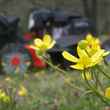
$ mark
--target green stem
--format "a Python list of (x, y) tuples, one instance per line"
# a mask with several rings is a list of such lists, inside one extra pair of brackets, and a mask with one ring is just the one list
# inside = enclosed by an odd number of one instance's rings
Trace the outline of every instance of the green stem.
[(84, 69), (84, 75), (86, 84), (88, 85), (89, 89), (93, 91), (93, 93), (94, 93), (107, 105), (108, 105), (110, 104), (106, 101), (104, 99), (102, 95), (89, 83), (86, 77), (86, 74)]
[(98, 84), (100, 86), (101, 90), (104, 90), (103, 86), (99, 79), (99, 74), (96, 73), (96, 71), (92, 72), (94, 73), (93, 76), (94, 74), (94, 78), (96, 82), (96, 86), (98, 89)]
[(103, 73), (103, 75), (107, 77), (109, 80), (110, 78), (110, 76), (103, 71), (99, 66), (97, 66), (98, 70), (102, 73)]
[(68, 84), (69, 86), (73, 88), (81, 91), (84, 92), (84, 90), (79, 87), (76, 86), (72, 84)]
[(54, 65), (50, 62), (47, 60), (45, 60), (46, 63), (55, 70), (56, 70), (62, 73), (67, 74), (69, 73), (65, 71), (58, 67)]
[(96, 77), (98, 77), (97, 73), (96, 75), (94, 70), (90, 70), (92, 71), (90, 72), (95, 74), (92, 74), (93, 80), (95, 83), (96, 89), (98, 86), (98, 78)]
[(104, 64), (108, 67), (109, 66), (108, 62), (104, 59)]

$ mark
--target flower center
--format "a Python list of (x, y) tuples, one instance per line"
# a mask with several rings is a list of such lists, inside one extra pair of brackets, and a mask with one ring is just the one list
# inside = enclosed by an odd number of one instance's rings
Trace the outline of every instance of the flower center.
[(12, 63), (10, 64), (16, 66), (20, 64), (20, 60), (19, 56), (16, 56), (12, 57), (12, 58), (10, 62)]
[(89, 44), (89, 48), (92, 48), (92, 46), (93, 45)]

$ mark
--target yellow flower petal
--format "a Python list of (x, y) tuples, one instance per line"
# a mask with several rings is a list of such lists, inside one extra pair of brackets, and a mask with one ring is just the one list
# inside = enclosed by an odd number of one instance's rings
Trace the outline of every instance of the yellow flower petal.
[(97, 37), (95, 40), (96, 44), (100, 45), (101, 43), (99, 39)]
[(109, 55), (110, 53), (109, 51), (105, 52), (104, 53), (103, 55), (104, 57)]
[(94, 65), (95, 65), (99, 63), (103, 60), (103, 56), (104, 50), (100, 49), (102, 50), (97, 51), (91, 58), (93, 66)]
[(54, 39), (48, 47), (48, 49), (50, 49), (55, 45), (56, 41)]
[(23, 86), (21, 86), (19, 92), (18, 90), (18, 95), (21, 96), (26, 96), (27, 94), (27, 89)]
[(62, 54), (65, 59), (71, 62), (76, 62), (74, 63), (78, 62), (78, 58), (77, 58), (69, 53), (70, 52), (64, 51)]
[(84, 68), (87, 68), (92, 66), (91, 63), (91, 61), (92, 63), (91, 58), (87, 57), (82, 57), (80, 58), (78, 63), (83, 65)]
[(94, 40), (94, 36), (93, 38), (92, 34), (88, 33), (90, 34), (87, 34), (86, 39), (89, 43), (90, 42)]
[(46, 34), (43, 38), (43, 41), (47, 46), (50, 45), (51, 41), (52, 41), (52, 37), (51, 39), (50, 35)]
[(76, 65), (72, 65), (70, 66), (71, 68), (80, 70), (84, 70), (84, 68), (83, 64), (77, 63)]
[(105, 97), (110, 99), (110, 87), (108, 87), (107, 89), (106, 87), (105, 93)]
[(34, 42), (35, 46), (40, 47), (43, 45), (43, 41), (40, 39), (35, 39)]
[(84, 49), (81, 49), (78, 45), (77, 50), (78, 55), (81, 59), (81, 57), (89, 57), (89, 54), (88, 56), (89, 52), (88, 54)]

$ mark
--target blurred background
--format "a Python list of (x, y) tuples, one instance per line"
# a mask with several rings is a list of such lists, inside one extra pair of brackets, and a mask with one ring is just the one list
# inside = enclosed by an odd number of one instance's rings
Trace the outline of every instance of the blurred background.
[(60, 8), (70, 12), (71, 13), (78, 13), (91, 19), (95, 22), (96, 28), (97, 33), (100, 34), (109, 34), (110, 30), (110, 16), (109, 12), (110, 8), (110, 0), (0, 0), (0, 13), (4, 15), (15, 15), (20, 17), (21, 19), (21, 21), (20, 26), (21, 26), (23, 31), (27, 31), (28, 17), (33, 8), (48, 8), (52, 9), (56, 8)]

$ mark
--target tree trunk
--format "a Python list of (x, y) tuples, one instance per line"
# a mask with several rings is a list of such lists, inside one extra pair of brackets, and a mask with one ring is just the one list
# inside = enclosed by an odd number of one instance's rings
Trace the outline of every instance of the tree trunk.
[(98, 1), (96, 0), (82, 0), (84, 11), (85, 16), (90, 19), (94, 22), (94, 26), (93, 33), (96, 34), (97, 34), (97, 11)]

